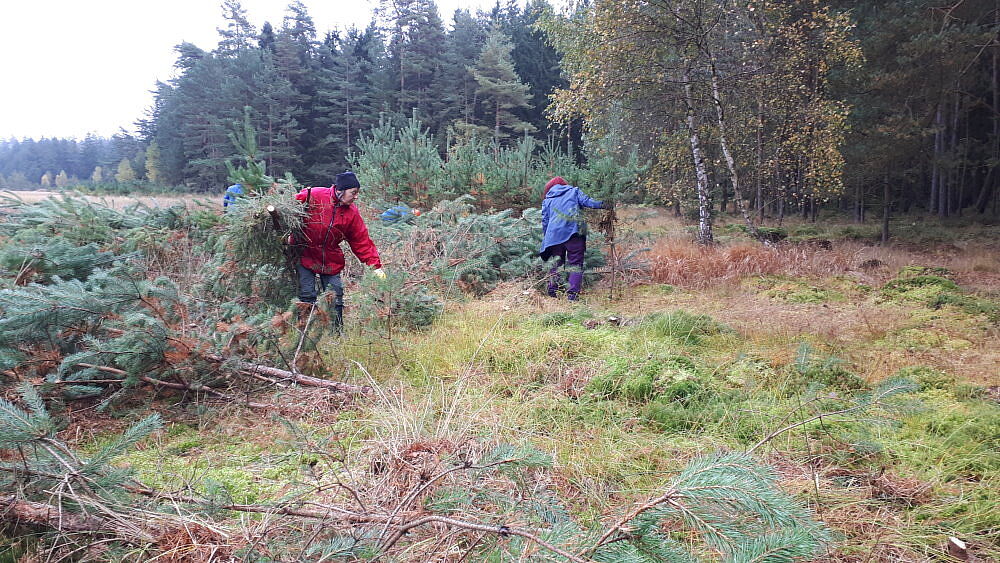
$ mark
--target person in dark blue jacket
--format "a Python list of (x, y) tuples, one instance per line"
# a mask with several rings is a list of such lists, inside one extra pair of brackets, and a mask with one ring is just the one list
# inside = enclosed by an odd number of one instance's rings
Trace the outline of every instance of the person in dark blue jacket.
[(223, 201), (223, 207), (224, 209), (235, 202), (238, 196), (243, 195), (243, 188), (240, 183), (236, 183), (236, 184), (229, 186), (226, 190)]
[(586, 224), (580, 212), (581, 208), (585, 207), (598, 209), (611, 207), (608, 203), (592, 199), (579, 188), (567, 184), (563, 178), (558, 176), (551, 179), (546, 185), (543, 192), (542, 219), (543, 239), (539, 256), (546, 261), (552, 257), (558, 258), (550, 271), (547, 293), (552, 297), (556, 297), (559, 290), (563, 285), (560, 269), (566, 262), (570, 265), (568, 297), (571, 301), (577, 300), (582, 286), (584, 257), (586, 249)]
[(404, 204), (398, 204), (386, 210), (380, 216), (384, 224), (409, 223), (413, 222), (414, 218), (421, 214), (419, 209), (411, 208)]

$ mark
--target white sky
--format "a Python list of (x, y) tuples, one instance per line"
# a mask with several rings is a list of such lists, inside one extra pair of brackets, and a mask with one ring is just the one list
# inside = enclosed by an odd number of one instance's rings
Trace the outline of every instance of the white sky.
[[(150, 105), (155, 81), (171, 79), (175, 55), (174, 46), (185, 40), (209, 51), (218, 43), (217, 28), (224, 26), (220, 0), (0, 0), (0, 138), (83, 137), (89, 132), (108, 137), (123, 127), (129, 131)], [(303, 0), (316, 26), (320, 39), (327, 30), (367, 26), (377, 0)], [(285, 13), (286, 0), (242, 0), (250, 21), (259, 29), (265, 20), (278, 29)], [(496, 0), (436, 0), (443, 20), (448, 26), (457, 7), (489, 10)]]

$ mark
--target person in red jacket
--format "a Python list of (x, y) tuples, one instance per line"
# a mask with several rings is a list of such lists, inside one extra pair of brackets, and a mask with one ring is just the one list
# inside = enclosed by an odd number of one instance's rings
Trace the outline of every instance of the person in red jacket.
[[(340, 274), (345, 264), (345, 256), (340, 247), (341, 242), (347, 241), (352, 251), (360, 261), (374, 268), (375, 275), (381, 278), (385, 277), (377, 249), (370, 237), (367, 228), (354, 203), (361, 187), (354, 173), (349, 171), (337, 175), (335, 184), (329, 188), (323, 187), (305, 188), (295, 195), (296, 200), (303, 202), (307, 210), (307, 216), (304, 221), (301, 240), (296, 241), (302, 248), (301, 257), (297, 267), (299, 282), (299, 302), (311, 304), (315, 303), (319, 292), (331, 288), (335, 294), (333, 324), (338, 331), (343, 327), (343, 286)], [(318, 275), (321, 289), (317, 290), (316, 279)]]

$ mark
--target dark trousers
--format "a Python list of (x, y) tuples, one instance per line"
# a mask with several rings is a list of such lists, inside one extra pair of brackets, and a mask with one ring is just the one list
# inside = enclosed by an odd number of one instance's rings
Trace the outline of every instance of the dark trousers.
[(569, 300), (576, 300), (582, 286), (584, 257), (586, 249), (586, 241), (584, 237), (578, 234), (574, 234), (568, 240), (563, 243), (551, 246), (548, 250), (551, 257), (556, 257), (556, 262), (550, 270), (548, 286), (548, 295), (555, 297), (558, 290), (563, 287), (561, 270), (564, 264), (568, 264), (568, 276), (569, 288), (567, 294)]
[[(334, 324), (338, 329), (342, 326), (343, 312), (343, 286), (340, 274), (318, 274), (298, 263), (297, 268), (299, 287), (298, 297), (301, 302), (308, 303), (315, 303), (319, 292), (326, 291), (328, 287), (335, 293), (334, 305)], [(318, 290), (315, 282), (318, 275), (321, 287)]]

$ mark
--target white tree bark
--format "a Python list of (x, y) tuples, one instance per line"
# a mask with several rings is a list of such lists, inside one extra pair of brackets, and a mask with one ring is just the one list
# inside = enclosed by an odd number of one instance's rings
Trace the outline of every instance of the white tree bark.
[(697, 179), (697, 191), (699, 203), (699, 226), (697, 239), (700, 244), (708, 245), (713, 243), (711, 201), (708, 177), (698, 135), (689, 69), (685, 68), (683, 75), (685, 101), (687, 108), (687, 115), (686, 119), (689, 130), (689, 136)]

